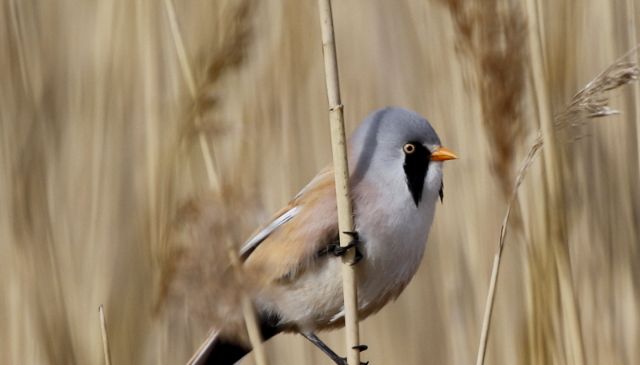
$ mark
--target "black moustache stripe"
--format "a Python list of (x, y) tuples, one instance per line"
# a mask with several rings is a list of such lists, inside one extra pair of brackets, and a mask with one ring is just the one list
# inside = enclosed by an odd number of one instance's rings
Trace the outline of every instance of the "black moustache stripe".
[(415, 148), (414, 152), (409, 154), (405, 152), (405, 161), (403, 165), (407, 181), (407, 185), (410, 192), (417, 207), (421, 201), (425, 178), (428, 168), (431, 154), (429, 150), (420, 143), (416, 142), (409, 142), (414, 144)]

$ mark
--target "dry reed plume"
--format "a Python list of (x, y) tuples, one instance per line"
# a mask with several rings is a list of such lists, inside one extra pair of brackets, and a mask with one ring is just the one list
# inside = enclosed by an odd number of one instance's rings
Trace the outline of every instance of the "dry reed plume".
[(456, 0), (439, 0), (448, 7), (457, 30), (456, 39), (458, 48), (465, 59), (472, 65), (474, 82), (479, 96), (482, 112), (482, 120), (491, 145), (490, 158), (504, 196), (509, 196), (512, 188), (514, 158), (525, 131), (522, 109), (523, 100), (526, 89), (527, 55), (526, 32), (527, 24), (520, 4), (507, 0), (495, 0), (475, 2)]
[[(179, 209), (174, 219), (168, 226), (176, 229), (178, 236), (184, 235), (184, 225), (205, 225), (206, 234), (200, 232), (191, 237), (192, 247), (185, 245), (184, 238), (178, 238), (177, 248), (169, 244), (170, 251), (162, 265), (161, 292), (158, 305), (161, 306), (176, 273), (176, 267), (180, 265), (177, 261), (184, 259), (184, 251), (193, 250), (188, 255), (194, 261), (201, 255), (213, 260), (218, 265), (210, 265), (205, 261), (184, 263), (189, 266), (198, 265), (222, 268), (228, 266), (227, 257), (221, 250), (213, 256), (207, 252), (223, 244), (227, 236), (238, 245), (244, 240), (243, 235), (250, 229), (243, 225), (246, 220), (234, 205), (244, 205), (251, 200), (244, 196), (252, 193), (242, 189), (243, 185), (235, 184), (230, 178), (221, 186), (219, 171), (214, 171), (215, 143), (225, 138), (225, 130), (231, 126), (215, 114), (223, 90), (216, 83), (227, 73), (240, 66), (245, 59), (247, 47), (251, 32), (250, 1), (244, 1), (231, 5), (220, 17), (226, 21), (218, 27), (222, 32), (219, 39), (220, 44), (197, 58), (204, 59), (198, 67), (190, 66), (182, 41), (179, 29), (173, 29), (178, 56), (180, 58), (182, 73), (190, 98), (184, 98), (188, 116), (184, 135), (176, 142), (180, 146), (194, 146), (197, 139), (200, 144), (203, 166), (209, 179), (209, 185), (213, 192), (204, 193), (198, 198), (189, 198), (185, 205)], [(173, 159), (171, 168), (179, 171), (189, 164), (189, 153), (178, 146), (179, 158)], [(203, 286), (208, 282), (215, 284), (218, 279), (217, 274), (207, 275), (201, 270), (201, 276), (194, 277), (192, 271), (190, 281)], [(241, 231), (227, 232), (225, 225), (232, 221), (239, 221), (235, 227)], [(201, 200), (212, 205), (213, 213), (209, 211), (195, 200)], [(175, 12), (169, 4), (168, 12), (170, 17), (175, 17)], [(211, 302), (210, 298), (200, 303), (210, 308)], [(245, 155), (241, 154), (237, 158), (240, 162)], [(199, 77), (200, 82), (196, 82), (196, 73)], [(213, 150), (210, 145), (211, 140), (214, 144)], [(201, 315), (202, 311), (195, 311)], [(252, 207), (249, 203), (246, 208)]]

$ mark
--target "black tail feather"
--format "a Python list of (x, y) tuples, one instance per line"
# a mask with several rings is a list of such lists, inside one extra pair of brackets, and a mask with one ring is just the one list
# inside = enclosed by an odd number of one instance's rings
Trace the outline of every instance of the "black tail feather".
[[(198, 365), (233, 365), (241, 359), (252, 350), (249, 346), (225, 339), (223, 336), (218, 336), (208, 347), (202, 357), (195, 363)], [(282, 328), (277, 325), (279, 321), (279, 317), (274, 315), (266, 315), (260, 316), (260, 328), (263, 341), (267, 340), (281, 332)]]
[(252, 350), (250, 348), (222, 339), (218, 339), (212, 343), (210, 350), (201, 363), (204, 365), (232, 365), (238, 361)]

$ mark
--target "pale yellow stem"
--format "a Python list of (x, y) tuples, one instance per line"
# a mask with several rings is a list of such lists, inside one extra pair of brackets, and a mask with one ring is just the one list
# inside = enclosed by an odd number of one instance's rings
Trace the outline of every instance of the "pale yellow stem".
[(551, 253), (556, 256), (556, 267), (558, 271), (558, 283), (560, 295), (560, 307), (565, 319), (563, 334), (566, 341), (566, 361), (571, 364), (584, 364), (584, 353), (579, 315), (576, 302), (577, 301), (571, 276), (570, 266), (567, 249), (566, 226), (562, 203), (563, 183), (561, 178), (562, 164), (562, 157), (556, 142), (554, 122), (551, 109), (549, 93), (547, 89), (548, 84), (545, 69), (544, 51), (541, 27), (539, 21), (540, 13), (538, 0), (527, 0), (527, 12), (529, 16), (529, 43), (530, 47), (532, 80), (536, 105), (544, 142), (543, 155), (545, 186), (547, 197), (547, 228), (546, 237), (547, 243), (555, 252)]
[[(347, 162), (346, 145), (343, 111), (340, 95), (338, 69), (332, 13), (330, 0), (318, 0), (321, 27), (326, 84), (328, 97), (330, 118), (333, 160), (335, 175), (338, 215), (338, 223), (340, 234), (340, 245), (344, 247), (350, 243), (352, 237), (344, 233), (354, 231), (353, 211), (349, 192), (348, 179), (349, 175)], [(360, 365), (360, 351), (356, 348), (359, 344), (359, 326), (357, 300), (356, 271), (356, 266), (352, 265), (355, 254), (354, 250), (349, 250), (348, 254), (343, 257), (343, 266), (342, 270), (345, 318), (347, 360), (349, 365)]]
[[(174, 7), (171, 0), (165, 0), (165, 5), (174, 42), (178, 59), (185, 82), (192, 98), (196, 101), (197, 93), (195, 79), (191, 68), (189, 64), (185, 47), (177, 21)], [(198, 137), (207, 174), (208, 180), (213, 191), (218, 191), (220, 187), (219, 179), (214, 166), (213, 152), (209, 145), (205, 134), (199, 131)], [(200, 119), (196, 114), (195, 121), (196, 127), (200, 127)]]
[(107, 326), (105, 317), (104, 312), (103, 305), (99, 305), (99, 314), (101, 327), (101, 331), (103, 347), (105, 363), (107, 365), (111, 365), (111, 359), (110, 350), (107, 331)]

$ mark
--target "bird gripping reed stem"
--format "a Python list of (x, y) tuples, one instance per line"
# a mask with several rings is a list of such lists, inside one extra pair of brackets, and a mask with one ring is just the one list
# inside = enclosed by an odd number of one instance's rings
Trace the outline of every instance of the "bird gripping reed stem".
[[(333, 162), (334, 166), (338, 215), (338, 223), (340, 234), (340, 245), (344, 247), (350, 243), (351, 237), (345, 233), (354, 231), (353, 211), (349, 191), (348, 180), (349, 174), (348, 170), (343, 112), (343, 107), (340, 96), (338, 70), (332, 14), (330, 0), (318, 0), (321, 28), (325, 74), (330, 116)], [(349, 365), (360, 365), (359, 337), (356, 277), (356, 266), (350, 264), (354, 261), (355, 250), (349, 250), (343, 258), (343, 266), (342, 270), (345, 318), (346, 340), (347, 360)]]

